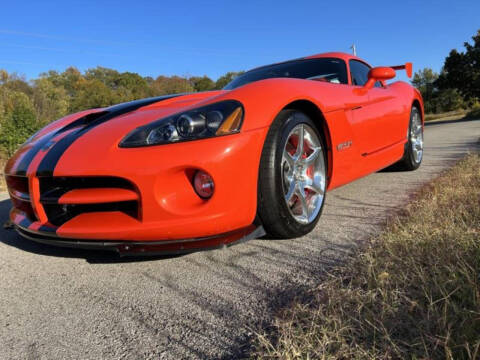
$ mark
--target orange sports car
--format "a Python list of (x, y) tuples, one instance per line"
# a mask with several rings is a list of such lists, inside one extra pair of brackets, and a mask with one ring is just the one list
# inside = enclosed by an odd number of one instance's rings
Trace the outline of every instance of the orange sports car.
[(7, 163), (5, 172), (13, 207), (9, 217), (21, 235), (32, 240), (60, 246), (117, 250), (121, 254), (162, 253), (186, 252), (228, 245), (267, 234), (273, 238), (289, 238), (303, 235), (311, 231), (319, 220), (327, 191), (393, 164), (406, 170), (419, 168), (423, 152), (423, 102), (419, 92), (406, 82), (384, 82), (395, 76), (395, 70), (405, 69), (410, 77), (412, 72), (411, 62), (400, 66), (371, 68), (365, 61), (346, 53), (325, 53), (257, 68), (238, 76), (222, 90), (151, 98), (76, 113), (51, 123), (29, 139)]

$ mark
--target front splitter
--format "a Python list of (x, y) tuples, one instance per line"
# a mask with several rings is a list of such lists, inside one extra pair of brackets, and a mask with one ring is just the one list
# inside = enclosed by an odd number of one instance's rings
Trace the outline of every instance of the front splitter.
[(200, 251), (211, 250), (230, 246), (264, 236), (266, 233), (263, 226), (257, 226), (253, 224), (245, 228), (214, 236), (179, 240), (151, 241), (146, 242), (134, 241), (113, 241), (91, 240), (67, 239), (45, 233), (41, 233), (29, 230), (15, 224), (16, 231), (23, 237), (36, 242), (61, 247), (94, 250), (104, 250), (117, 252), (120, 256), (159, 255), (169, 255), (182, 254)]

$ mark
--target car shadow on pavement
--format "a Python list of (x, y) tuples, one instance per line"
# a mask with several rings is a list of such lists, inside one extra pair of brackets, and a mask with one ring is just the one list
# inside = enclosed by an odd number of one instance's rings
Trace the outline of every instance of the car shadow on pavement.
[(9, 218), (9, 213), (11, 206), (11, 201), (7, 199), (0, 201), (0, 222), (2, 226), (0, 229), (0, 242), (6, 245), (14, 247), (18, 249), (40, 255), (49, 256), (71, 258), (83, 258), (88, 262), (94, 264), (119, 263), (128, 262), (153, 261), (177, 257), (180, 255), (158, 256), (140, 256), (120, 257), (117, 253), (109, 251), (65, 248), (38, 243), (24, 238), (17, 233), (12, 227), (5, 228), (4, 224), (6, 224)]
[[(443, 144), (442, 146), (427, 146), (425, 150), (425, 154), (431, 158), (439, 157), (443, 167), (447, 161), (447, 165), (451, 165), (465, 156), (465, 154), (469, 152), (474, 150), (478, 150), (480, 145), (480, 141), (468, 141), (464, 142), (456, 142)], [(404, 172), (404, 170), (396, 164), (392, 165), (377, 172), (383, 173), (400, 172)], [(450, 151), (450, 156), (445, 156), (445, 154), (437, 155), (443, 149), (447, 146)], [(422, 167), (429, 166), (433, 166), (429, 165), (421, 164)]]

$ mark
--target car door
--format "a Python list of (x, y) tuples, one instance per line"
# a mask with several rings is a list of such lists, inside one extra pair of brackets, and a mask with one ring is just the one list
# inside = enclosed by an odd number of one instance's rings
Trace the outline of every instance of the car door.
[(396, 121), (399, 111), (395, 110), (401, 106), (391, 90), (380, 82), (376, 82), (374, 87), (368, 90), (363, 87), (367, 81), (370, 68), (367, 64), (357, 60), (351, 59), (349, 62), (351, 80), (351, 84), (355, 89), (354, 94), (365, 99), (361, 106), (352, 109), (353, 128), (355, 135), (363, 156), (367, 156), (392, 145), (399, 141), (398, 136), (401, 132), (396, 128), (402, 125), (402, 121)]

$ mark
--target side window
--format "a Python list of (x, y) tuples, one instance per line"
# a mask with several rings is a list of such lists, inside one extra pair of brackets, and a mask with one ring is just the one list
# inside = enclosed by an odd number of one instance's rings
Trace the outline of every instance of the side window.
[(368, 78), (368, 73), (370, 69), (367, 65), (359, 61), (355, 60), (351, 60), (349, 61), (352, 84), (355, 85), (362, 86), (367, 82)]

